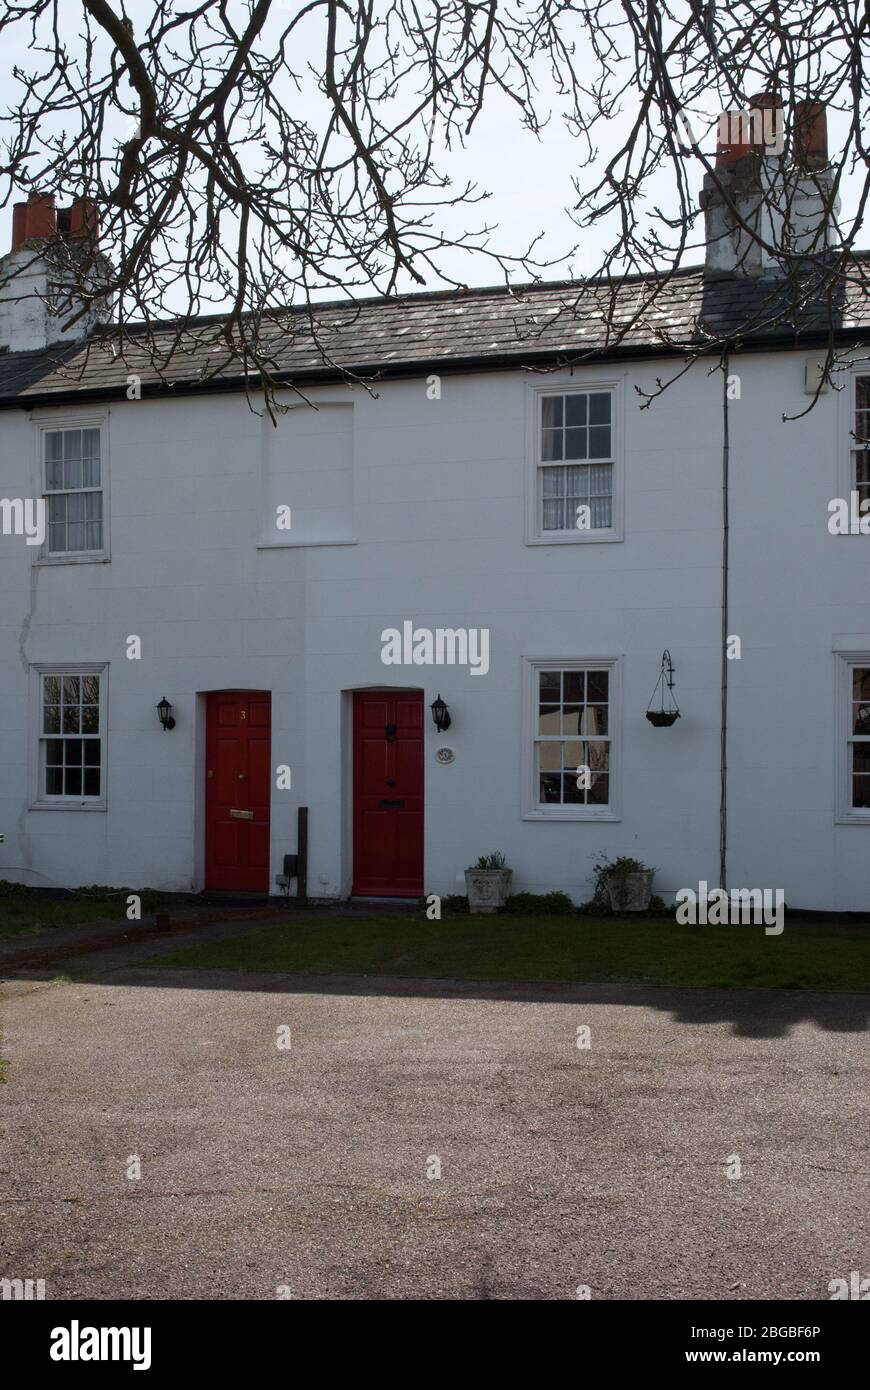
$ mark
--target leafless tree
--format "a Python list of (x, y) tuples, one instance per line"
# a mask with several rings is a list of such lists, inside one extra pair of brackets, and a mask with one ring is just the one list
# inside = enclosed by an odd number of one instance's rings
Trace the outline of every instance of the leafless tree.
[[(833, 331), (846, 296), (866, 292), (866, 263), (854, 254), (863, 228), (868, 190), (866, 46), (870, 21), (867, 0), (739, 0), (719, 8), (710, 0), (284, 0), (160, 0), (124, 9), (123, 0), (6, 0), (0, 16), (0, 42), (27, 50), (14, 70), (20, 100), (0, 120), (0, 205), (42, 190), (95, 204), (109, 266), (79, 249), (74, 266), (83, 296), (112, 295), (119, 335), (134, 321), (178, 320), (178, 332), (137, 331), (159, 365), (166, 369), (197, 316), (221, 308), (212, 372), (238, 361), (269, 389), (274, 377), (274, 332), (286, 305), (303, 309), (326, 362), (330, 351), (316, 311), (326, 292), (353, 305), (360, 294), (454, 285), (457, 248), (513, 284), (561, 273), (537, 244), (506, 249), (483, 219), (475, 230), (451, 233), (456, 208), (479, 220), (484, 188), (450, 183), (451, 151), (474, 141), (477, 117), (497, 89), (510, 103), (520, 126), (546, 142), (548, 122), (562, 119), (576, 137), (577, 162), (566, 174), (566, 202), (580, 231), (602, 223), (608, 249), (583, 289), (585, 315), (593, 296), (616, 344), (641, 317), (649, 323), (676, 270), (699, 259), (703, 222), (697, 203), (699, 175), (743, 235), (744, 250), (773, 266), (738, 323), (704, 322), (671, 342), (667, 323), (659, 326), (662, 344), (714, 357), (751, 330), (823, 309), (832, 330), (826, 367), (835, 359)], [(715, 152), (717, 113), (744, 110), (757, 96), (784, 111), (781, 148), (749, 150), (750, 175), (764, 205), (786, 219), (795, 181), (770, 177), (771, 166), (819, 176), (807, 158), (799, 103), (824, 103), (845, 131), (820, 183), (832, 213), (844, 177), (853, 179), (857, 211), (830, 246), (773, 237), (774, 217), (748, 216)], [(648, 276), (631, 294), (631, 315), (619, 311), (625, 278)]]

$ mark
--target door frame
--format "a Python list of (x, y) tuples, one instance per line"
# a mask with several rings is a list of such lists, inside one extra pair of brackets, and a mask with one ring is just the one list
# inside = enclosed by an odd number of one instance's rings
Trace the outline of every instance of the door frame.
[(379, 683), (375, 684), (363, 684), (343, 689), (341, 693), (342, 710), (341, 727), (342, 810), (341, 821), (341, 865), (340, 880), (341, 896), (347, 900), (352, 896), (354, 872), (354, 695), (362, 693), (393, 695), (421, 694), (424, 708), (423, 727), (423, 882), (426, 883), (427, 835), (427, 803), (426, 752), (428, 744), (428, 730), (425, 717), (426, 701), (425, 688), (417, 683), (405, 685)]

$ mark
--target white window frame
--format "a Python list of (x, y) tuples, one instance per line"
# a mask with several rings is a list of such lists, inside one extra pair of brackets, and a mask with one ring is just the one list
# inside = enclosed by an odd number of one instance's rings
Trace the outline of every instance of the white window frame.
[[(849, 389), (847, 393), (849, 404), (849, 417), (847, 427), (847, 463), (849, 486), (849, 491), (857, 490), (857, 483), (855, 463), (855, 455), (859, 451), (854, 435), (856, 419), (857, 401), (857, 382), (859, 377), (865, 377), (870, 379), (870, 360), (860, 366), (856, 365), (850, 373)], [(870, 442), (865, 449), (870, 452)]]
[[(622, 654), (610, 654), (604, 656), (574, 657), (523, 657), (523, 703), (521, 764), (523, 781), (522, 819), (536, 821), (567, 821), (612, 822), (621, 820), (622, 682)], [(547, 669), (557, 669), (563, 671), (609, 670), (609, 736), (610, 740), (609, 783), (610, 803), (604, 807), (584, 805), (544, 805), (539, 802), (535, 754), (538, 696), (538, 672)]]
[(870, 825), (870, 808), (857, 808), (852, 805), (851, 762), (849, 747), (851, 736), (852, 671), (856, 667), (870, 667), (870, 647), (862, 651), (840, 651), (835, 654), (836, 667), (835, 688), (837, 715), (835, 722), (837, 743), (836, 758), (836, 823)]
[[(43, 565), (105, 563), (110, 560), (109, 524), (110, 512), (109, 471), (109, 411), (78, 414), (35, 414), (31, 417), (35, 427), (36, 453), (35, 476), (37, 480), (36, 496), (44, 500), (46, 505), (46, 541), (35, 555), (34, 562)], [(93, 551), (51, 552), (46, 485), (45, 436), (50, 433), (79, 429), (98, 429), (100, 433), (100, 467), (102, 502), (102, 547)]]
[[(624, 373), (618, 376), (587, 378), (581, 375), (551, 378), (544, 384), (528, 384), (526, 398), (527, 437), (525, 545), (595, 544), (624, 541), (625, 437)], [(611, 527), (583, 530), (575, 528), (563, 531), (543, 531), (539, 504), (540, 475), (541, 471), (540, 450), (542, 402), (546, 396), (590, 393), (607, 391), (612, 395), (611, 444), (613, 479)]]
[[(29, 743), (31, 796), (30, 810), (49, 810), (57, 812), (107, 811), (108, 739), (108, 689), (109, 663), (75, 662), (42, 662), (30, 666), (31, 690), (30, 694), (31, 724)], [(43, 744), (46, 737), (42, 729), (42, 675), (84, 675), (95, 674), (100, 676), (99, 733), (101, 748), (100, 775), (100, 797), (85, 797), (49, 796), (44, 793)]]

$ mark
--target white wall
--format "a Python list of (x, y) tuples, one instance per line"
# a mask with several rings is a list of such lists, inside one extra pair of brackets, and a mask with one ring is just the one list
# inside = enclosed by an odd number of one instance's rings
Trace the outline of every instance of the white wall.
[[(110, 408), (111, 563), (39, 567), (22, 538), (0, 536), (0, 833), (0, 877), (69, 884), (96, 882), (173, 889), (197, 887), (196, 692), (234, 687), (272, 690), (274, 762), (292, 766), (292, 791), (273, 792), (273, 876), (295, 844), (295, 807), (310, 806), (310, 892), (330, 897), (349, 888), (347, 690), (372, 685), (423, 686), (427, 705), (440, 690), (454, 719), (447, 735), (426, 729), (426, 891), (458, 892), (463, 868), (482, 853), (501, 848), (514, 868), (514, 891), (563, 889), (580, 901), (589, 895), (592, 860), (598, 852), (634, 854), (657, 866), (656, 891), (668, 893), (718, 875), (722, 379), (697, 366), (648, 410), (639, 410), (634, 385), (650, 388), (669, 363), (625, 366), (626, 475), (625, 541), (617, 544), (524, 545), (528, 378), (520, 371), (443, 378), (441, 400), (428, 400), (424, 378), (379, 384), (377, 397), (335, 386), (311, 393), (316, 401), (353, 404), (352, 479), (343, 442), (335, 474), (344, 545), (263, 547), (264, 507), (274, 505), (274, 442), (241, 397), (114, 403)], [(784, 425), (781, 415), (805, 409), (803, 354), (736, 357), (742, 399), (731, 403), (731, 631), (742, 640), (742, 659), (730, 663), (729, 879), (731, 886), (782, 887), (792, 907), (870, 909), (870, 827), (834, 825), (833, 645), (838, 634), (870, 635), (867, 541), (827, 535), (827, 503), (842, 492), (837, 453), (845, 447), (844, 398), (831, 392), (804, 421)], [(621, 821), (533, 823), (521, 818), (522, 658), (623, 655)], [(27, 665), (54, 661), (109, 661), (109, 778), (107, 812), (29, 811)], [(473, 678), (465, 668), (383, 667), (380, 632), (408, 618), (417, 625), (490, 628), (490, 673)], [(34, 426), (25, 410), (0, 413), (3, 494), (34, 496)], [(672, 729), (656, 730), (643, 718), (665, 646), (671, 650), (682, 717)], [(176, 730), (163, 734), (153, 707), (164, 693), (175, 705)], [(552, 378), (578, 384), (602, 377), (598, 368)], [(142, 661), (124, 657), (129, 634), (142, 636)], [(437, 764), (434, 749), (446, 744), (456, 751), (452, 765)]]

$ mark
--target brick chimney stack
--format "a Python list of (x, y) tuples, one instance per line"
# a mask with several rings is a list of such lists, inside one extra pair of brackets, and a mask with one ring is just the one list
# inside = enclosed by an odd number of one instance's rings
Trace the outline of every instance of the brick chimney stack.
[[(829, 167), (825, 105), (814, 100), (796, 103), (793, 126), (793, 164), (787, 168), (784, 158), (784, 111), (776, 93), (763, 93), (753, 98), (747, 111), (722, 113), (717, 137), (716, 178), (706, 175), (700, 202), (705, 215), (706, 270), (752, 276), (783, 274), (787, 268), (783, 254), (818, 255), (834, 242), (839, 202), (833, 196), (833, 174)], [(768, 252), (753, 237), (759, 236), (774, 249)]]
[[(85, 198), (76, 199), (69, 208), (56, 209), (54, 194), (33, 192), (26, 201), (13, 205), (12, 250), (0, 260), (0, 349), (23, 351), (44, 348), (54, 343), (73, 341), (88, 335), (110, 318), (110, 305), (98, 290), (107, 282), (111, 267), (107, 259), (96, 249), (99, 236), (99, 218), (96, 204)], [(62, 324), (75, 311), (83, 290), (88, 294), (88, 311), (64, 333)]]

